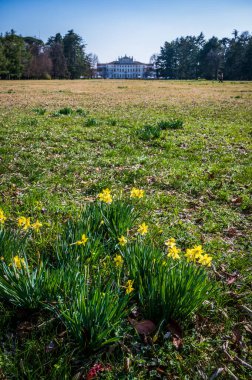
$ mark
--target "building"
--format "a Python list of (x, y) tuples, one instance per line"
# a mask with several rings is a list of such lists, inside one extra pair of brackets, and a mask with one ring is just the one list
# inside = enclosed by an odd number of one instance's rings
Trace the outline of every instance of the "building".
[(110, 62), (105, 64), (99, 63), (97, 65), (97, 73), (98, 77), (106, 78), (111, 79), (133, 79), (152, 78), (156, 78), (156, 75), (153, 64), (147, 64), (136, 61), (133, 60), (133, 57), (129, 57), (125, 55), (124, 57), (119, 57), (117, 61)]

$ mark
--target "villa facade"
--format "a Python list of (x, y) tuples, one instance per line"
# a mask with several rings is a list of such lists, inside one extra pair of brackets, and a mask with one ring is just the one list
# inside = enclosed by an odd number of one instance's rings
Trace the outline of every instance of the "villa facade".
[(136, 61), (133, 60), (133, 57), (129, 57), (125, 55), (124, 57), (119, 57), (117, 61), (114, 61), (106, 64), (100, 63), (97, 64), (97, 73), (98, 77), (106, 78), (111, 79), (136, 79), (151, 78), (155, 78), (156, 76), (154, 68), (152, 64), (147, 64)]

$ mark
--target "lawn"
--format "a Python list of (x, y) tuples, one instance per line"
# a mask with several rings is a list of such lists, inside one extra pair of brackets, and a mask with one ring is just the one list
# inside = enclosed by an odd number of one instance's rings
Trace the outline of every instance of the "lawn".
[[(252, 209), (251, 188), (252, 83), (193, 81), (70, 80), (66, 81), (0, 81), (0, 210), (0, 257), (0, 379), (91, 379), (90, 369), (97, 370), (97, 378), (114, 379), (249, 379), (252, 375), (251, 356), (252, 313), (251, 298), (251, 213)], [(213, 262), (208, 267), (167, 256), (167, 239), (175, 238), (180, 256), (188, 249), (199, 245)], [(202, 291), (202, 302), (188, 313), (185, 305), (167, 311), (167, 306), (181, 299), (172, 287), (181, 273), (185, 275), (183, 298), (189, 307)], [(163, 305), (159, 304), (158, 285), (166, 267), (171, 286)], [(86, 316), (81, 297), (98, 306)], [(106, 188), (111, 190), (112, 202), (96, 197)], [(144, 190), (144, 196), (130, 197), (133, 188)], [(139, 328), (139, 323), (149, 320), (144, 335)], [(32, 276), (30, 290), (24, 286), (27, 277)], [(144, 222), (149, 227), (146, 235), (140, 227)], [(209, 294), (203, 294), (205, 280), (209, 288)], [(189, 287), (191, 275), (195, 280), (195, 288)], [(8, 276), (8, 291), (1, 285)], [(26, 228), (20, 217), (30, 218)], [(120, 236), (126, 236), (127, 242), (119, 241)], [(22, 287), (21, 295), (17, 300), (17, 290)], [(132, 293), (129, 280), (134, 281)], [(156, 289), (154, 296), (149, 289)]]

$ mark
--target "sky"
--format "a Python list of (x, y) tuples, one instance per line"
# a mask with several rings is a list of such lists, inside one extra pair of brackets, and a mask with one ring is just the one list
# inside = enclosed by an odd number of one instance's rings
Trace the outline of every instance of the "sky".
[(36, 36), (46, 42), (48, 38), (59, 32), (63, 35), (72, 29), (81, 36), (86, 44), (86, 52), (96, 54), (102, 63), (111, 61), (125, 55), (133, 56), (136, 60), (148, 63), (152, 54), (159, 52), (165, 41), (170, 41), (178, 37), (188, 35), (199, 35), (202, 31), (207, 39), (214, 35), (220, 38), (229, 37), (234, 29), (252, 32), (252, 0), (140, 0), (0, 0), (0, 34), (13, 29), (23, 36)]

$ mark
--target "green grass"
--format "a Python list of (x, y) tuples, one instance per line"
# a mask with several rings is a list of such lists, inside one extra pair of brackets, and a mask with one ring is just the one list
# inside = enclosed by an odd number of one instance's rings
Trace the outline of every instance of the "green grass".
[[(101, 190), (108, 187), (117, 193), (128, 193), (133, 186), (144, 189), (147, 196), (137, 204), (138, 220), (149, 225), (151, 242), (162, 251), (164, 239), (175, 237), (178, 245), (182, 250), (202, 243), (206, 252), (213, 257), (214, 268), (208, 270), (211, 279), (219, 285), (217, 295), (187, 321), (180, 323), (183, 329), (183, 346), (179, 351), (174, 347), (172, 338), (165, 338), (168, 327), (164, 325), (155, 343), (138, 335), (125, 318), (121, 326), (119, 343), (89, 355), (76, 350), (72, 335), (67, 333), (63, 322), (53, 317), (48, 310), (31, 314), (13, 307), (5, 299), (0, 302), (0, 378), (17, 379), (71, 379), (75, 375), (84, 376), (96, 361), (111, 366), (112, 370), (102, 374), (103, 378), (135, 379), (160, 378), (177, 379), (194, 379), (209, 378), (217, 368), (225, 368), (219, 378), (233, 378), (229, 371), (242, 380), (250, 379), (252, 371), (234, 358), (237, 357), (249, 363), (251, 352), (249, 345), (251, 330), (251, 318), (245, 308), (251, 309), (251, 213), (252, 209), (251, 190), (251, 147), (252, 123), (251, 98), (248, 94), (239, 99), (235, 98), (240, 89), (251, 88), (251, 83), (226, 83), (222, 85), (206, 82), (164, 82), (124, 81), (57, 82), (0, 82), (2, 97), (11, 97), (0, 105), (0, 207), (10, 219), (10, 229), (16, 230), (16, 217), (29, 216), (34, 221), (39, 220), (44, 224), (37, 237), (18, 235), (20, 242), (7, 235), (9, 251), (27, 249), (34, 261), (38, 254), (49, 263), (48, 271), (57, 267), (57, 249), (65, 243), (57, 240), (60, 233), (64, 241), (66, 228), (74, 228), (74, 240), (82, 229), (82, 225), (73, 223), (82, 215), (84, 205), (93, 201)], [(115, 225), (111, 224), (113, 230), (104, 232), (105, 251), (96, 238), (93, 243), (98, 257), (102, 258), (111, 249), (111, 258), (115, 253)], [(70, 281), (60, 295), (65, 298), (71, 287)], [(21, 107), (25, 93), (30, 94), (30, 102)], [(121, 272), (120, 282), (126, 280), (129, 273)], [(234, 359), (229, 358), (222, 347), (226, 341), (228, 354)], [(92, 223), (83, 218), (83, 226)], [(126, 359), (130, 360), (130, 367), (126, 368)], [(94, 266), (96, 261), (90, 260), (89, 265)], [(234, 281), (229, 281), (237, 274)]]

